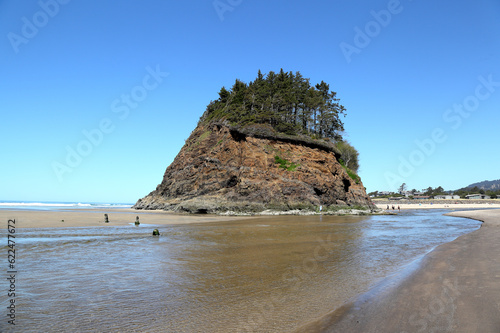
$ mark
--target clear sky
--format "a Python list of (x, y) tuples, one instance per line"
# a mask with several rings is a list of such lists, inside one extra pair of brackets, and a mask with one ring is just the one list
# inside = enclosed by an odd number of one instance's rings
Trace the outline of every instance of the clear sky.
[(347, 110), (345, 121), (346, 137), (360, 152), (360, 175), (368, 191), (394, 189), (404, 182), (412, 189), (441, 186), (447, 189), (456, 189), (474, 182), (500, 178), (500, 61), (500, 2), (496, 0), (430, 0), (373, 1), (327, 0), (311, 1), (215, 0), (174, 1), (154, 0), (134, 1), (56, 0), (24, 1), (2, 0), (0, 4), (0, 89), (1, 123), (0, 200), (123, 202), (133, 202), (149, 193), (161, 182), (164, 171), (179, 151), (208, 104), (223, 86), (230, 87), (236, 78), (248, 82), (255, 78), (257, 71), (299, 71), (313, 83), (325, 80), (336, 93)]

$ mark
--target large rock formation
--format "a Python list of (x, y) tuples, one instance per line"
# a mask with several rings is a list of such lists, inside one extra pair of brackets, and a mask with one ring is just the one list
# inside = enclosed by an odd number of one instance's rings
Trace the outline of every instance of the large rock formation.
[(277, 133), (271, 128), (264, 125), (254, 125), (244, 128), (237, 128), (221, 122), (208, 123), (200, 121), (171, 165), (167, 168), (162, 181), (155, 190), (135, 204), (135, 209), (159, 209), (197, 213), (219, 213), (228, 211), (243, 212), (259, 212), (267, 209), (282, 210), (303, 209), (316, 210), (321, 204), (325, 209), (333, 205), (374, 207), (359, 178), (351, 178), (339, 161), (340, 153), (329, 141), (293, 136)]

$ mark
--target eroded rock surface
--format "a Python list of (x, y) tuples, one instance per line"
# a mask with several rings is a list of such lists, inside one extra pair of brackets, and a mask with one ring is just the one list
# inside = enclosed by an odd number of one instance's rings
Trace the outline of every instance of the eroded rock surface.
[[(281, 210), (304, 209), (314, 210), (321, 205), (325, 208), (332, 205), (362, 206), (372, 208), (373, 204), (367, 195), (361, 182), (352, 179), (338, 161), (339, 154), (335, 147), (307, 140), (303, 142), (256, 131), (241, 130), (221, 124), (200, 125), (194, 130), (173, 162), (166, 170), (162, 181), (155, 190), (135, 204), (135, 209), (159, 209), (197, 213), (219, 213), (228, 211), (243, 212), (258, 212), (268, 209)], [(287, 163), (282, 168), (276, 161), (276, 156)]]

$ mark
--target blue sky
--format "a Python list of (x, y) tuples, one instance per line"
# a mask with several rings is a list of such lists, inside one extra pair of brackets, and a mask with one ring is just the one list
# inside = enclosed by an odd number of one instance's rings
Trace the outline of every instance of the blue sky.
[(457, 1), (402, 0), (398, 1), (272, 1), (246, 0), (144, 1), (42, 0), (38, 1), (0, 1), (0, 83), (1, 127), (0, 200), (132, 202), (154, 190), (209, 103), (222, 86), (230, 87), (236, 78), (247, 82), (255, 78), (257, 71), (299, 71), (314, 83), (324, 80), (338, 95), (348, 112), (345, 121), (346, 137), (360, 152), (360, 175), (368, 191), (393, 189), (405, 181), (410, 189), (442, 186), (446, 189), (456, 189), (474, 182), (499, 178), (500, 68), (500, 4), (499, 0)]

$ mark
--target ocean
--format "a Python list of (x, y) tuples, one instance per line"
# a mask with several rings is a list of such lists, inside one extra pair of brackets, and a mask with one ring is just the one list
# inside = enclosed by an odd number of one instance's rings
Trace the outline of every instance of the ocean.
[(135, 204), (129, 203), (115, 203), (73, 202), (48, 202), (26, 201), (0, 201), (0, 210), (37, 210), (52, 211), (64, 209), (84, 209), (107, 208), (130, 208)]

